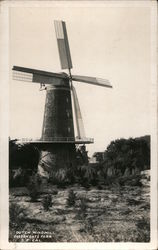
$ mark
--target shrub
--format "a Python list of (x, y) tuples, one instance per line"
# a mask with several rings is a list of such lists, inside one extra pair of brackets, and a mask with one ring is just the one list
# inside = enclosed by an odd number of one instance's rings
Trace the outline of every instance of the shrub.
[(57, 189), (54, 189), (52, 192), (53, 195), (57, 195), (58, 193)]
[(87, 199), (85, 197), (81, 197), (80, 199), (79, 210), (80, 215), (82, 218), (86, 217), (87, 205)]
[(69, 190), (67, 201), (67, 205), (70, 206), (71, 206), (75, 205), (76, 199), (76, 194), (73, 190)]
[(77, 169), (77, 176), (79, 177), (79, 181), (81, 185), (82, 185), (86, 188), (89, 188), (90, 184), (92, 185), (96, 185), (98, 181), (97, 178), (97, 168), (95, 168), (90, 164), (86, 165), (78, 166)]
[(142, 201), (131, 198), (127, 198), (127, 201), (128, 205), (132, 206), (136, 206), (141, 204), (141, 202)]
[(88, 218), (87, 221), (86, 219), (84, 223), (85, 227), (85, 231), (90, 234), (93, 234), (94, 224), (94, 222), (92, 218)]
[(13, 140), (10, 140), (9, 138), (9, 169), (15, 168), (16, 167), (17, 169), (17, 166), (22, 166), (22, 169), (32, 169), (37, 170), (37, 168), (40, 156), (38, 149), (31, 144), (27, 143), (23, 144), (17, 142), (17, 139)]
[(137, 224), (136, 224), (138, 229), (143, 230), (148, 230), (146, 231), (150, 232), (150, 220), (143, 217), (142, 218), (138, 220)]
[(37, 200), (39, 196), (39, 191), (41, 182), (40, 178), (38, 174), (35, 174), (31, 176), (29, 183), (27, 187), (27, 188), (29, 192), (30, 198), (31, 196), (31, 201), (37, 201)]
[(99, 184), (98, 184), (97, 188), (99, 189), (97, 190), (102, 190), (103, 188), (103, 186)]
[(93, 235), (94, 231), (94, 222), (92, 218), (90, 218), (92, 217), (88, 218), (85, 220), (84, 221), (81, 228), (78, 230), (82, 233), (85, 233)]
[(49, 193), (49, 195), (45, 196), (42, 201), (42, 204), (45, 211), (48, 211), (49, 209), (52, 205), (52, 197)]
[(67, 169), (67, 171), (66, 176), (69, 184), (71, 184), (75, 183), (75, 177), (76, 171), (75, 167), (71, 164), (70, 165)]
[(67, 170), (63, 168), (56, 170), (51, 172), (51, 175), (49, 179), (49, 182), (55, 185), (58, 185), (58, 187), (65, 187), (65, 185), (66, 185), (68, 181), (67, 176)]
[(21, 223), (21, 222), (24, 218), (26, 216), (26, 212), (24, 208), (20, 207), (19, 205), (15, 203), (11, 203), (9, 207), (9, 221), (10, 227), (14, 228), (19, 227), (19, 223)]

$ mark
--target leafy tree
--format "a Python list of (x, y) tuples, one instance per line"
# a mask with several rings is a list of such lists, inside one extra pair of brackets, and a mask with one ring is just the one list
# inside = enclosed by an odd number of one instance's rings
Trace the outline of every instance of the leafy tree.
[(86, 147), (87, 146), (84, 145), (80, 146), (78, 149), (77, 147), (76, 151), (77, 165), (88, 165), (88, 151), (86, 151)]
[(9, 137), (9, 178), (10, 186), (22, 186), (26, 183), (28, 182), (29, 176), (31, 176), (34, 171), (37, 171), (37, 168), (39, 160), (39, 153), (38, 149), (31, 144), (27, 143), (28, 144), (22, 144), (18, 143), (17, 139), (11, 140)]
[(93, 155), (93, 157), (96, 157), (96, 161), (100, 163), (102, 163), (104, 160), (104, 155), (103, 157), (104, 153), (105, 152), (95, 152)]
[(136, 168), (140, 169), (140, 171), (144, 169), (150, 165), (150, 140), (146, 140), (144, 136), (139, 138), (119, 139), (111, 142), (109, 146), (107, 148), (105, 152), (105, 159), (104, 163), (105, 167), (105, 170), (110, 167), (114, 167), (116, 175), (120, 173), (124, 174), (126, 168), (127, 168), (131, 169)]
[(33, 169), (37, 168), (38, 163), (39, 159), (39, 153), (38, 149), (31, 144), (29, 143), (23, 144), (17, 143), (17, 142), (16, 138), (15, 140), (10, 140), (9, 143), (9, 167), (11, 168), (15, 168), (19, 166), (20, 166), (27, 169), (28, 168)]

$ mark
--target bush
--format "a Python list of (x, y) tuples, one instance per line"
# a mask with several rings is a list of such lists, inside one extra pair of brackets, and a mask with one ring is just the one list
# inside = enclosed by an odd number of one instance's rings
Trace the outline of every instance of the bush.
[(71, 206), (75, 205), (76, 199), (76, 194), (73, 190), (69, 190), (67, 201), (67, 205), (70, 206)]
[(97, 168), (94, 167), (90, 164), (86, 165), (78, 166), (77, 169), (77, 176), (80, 184), (84, 186), (85, 188), (89, 188), (90, 186), (90, 184), (96, 186), (98, 182), (97, 177)]
[(37, 201), (37, 200), (39, 196), (39, 192), (41, 181), (41, 180), (38, 174), (35, 174), (31, 176), (29, 183), (27, 187), (27, 188), (29, 192), (30, 198), (31, 196), (31, 201)]
[(92, 218), (91, 217), (87, 219), (84, 223), (85, 227), (85, 231), (90, 234), (93, 234), (94, 228), (94, 222)]
[(49, 209), (52, 205), (52, 197), (49, 193), (49, 195), (45, 196), (42, 201), (42, 204), (45, 211), (48, 211)]
[(9, 137), (9, 169), (13, 169), (18, 167), (16, 166), (21, 166), (23, 170), (24, 169), (30, 169), (37, 170), (39, 160), (40, 156), (38, 149), (31, 144), (29, 143), (22, 144), (17, 142), (17, 139), (13, 140), (12, 141)]
[(49, 179), (49, 183), (53, 184), (54, 185), (58, 185), (59, 189), (61, 187), (62, 189), (62, 187), (64, 188), (68, 181), (67, 176), (67, 170), (63, 168), (56, 170), (51, 172), (51, 175)]
[(58, 193), (57, 189), (54, 189), (52, 192), (53, 195), (57, 195)]
[(141, 179), (141, 175), (133, 175), (135, 176), (130, 177), (132, 176), (123, 176), (118, 178), (118, 182), (121, 186), (125, 186), (126, 185), (132, 187), (132, 186), (136, 186), (140, 187), (142, 186)]
[(22, 187), (27, 185), (25, 184), (29, 182), (29, 179), (32, 174), (32, 170), (30, 169), (24, 169), (20, 167), (19, 167), (15, 169), (9, 169), (9, 187)]
[(138, 220), (137, 224), (136, 224), (138, 229), (143, 230), (148, 230), (146, 231), (150, 232), (150, 220), (143, 217), (142, 218)]
[(25, 216), (26, 218), (26, 213), (25, 209), (21, 207), (17, 204), (15, 203), (11, 203), (9, 207), (9, 221), (10, 227), (15, 228), (19, 227), (19, 225), (24, 218)]
[(87, 205), (87, 199), (85, 197), (81, 197), (80, 200), (79, 208), (79, 212), (81, 217), (84, 218), (86, 217)]
[(75, 165), (69, 164), (71, 165), (67, 168), (67, 172), (66, 175), (68, 183), (71, 184), (75, 183), (75, 179), (76, 169), (74, 166)]

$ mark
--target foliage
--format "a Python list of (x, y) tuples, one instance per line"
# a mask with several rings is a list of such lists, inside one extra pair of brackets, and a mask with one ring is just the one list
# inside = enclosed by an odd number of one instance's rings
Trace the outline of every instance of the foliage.
[[(94, 154), (97, 158), (99, 162), (94, 164), (89, 163), (84, 165), (81, 160), (74, 174), (75, 176), (75, 180), (83, 185), (83, 186), (88, 188), (91, 185), (100, 185), (98, 184), (111, 185), (114, 181), (118, 185), (133, 185), (141, 186), (140, 175), (140, 171), (145, 170), (143, 169), (149, 168), (150, 162), (150, 139), (149, 135), (144, 137), (124, 139), (119, 139), (111, 142), (105, 151), (106, 152), (97, 152)], [(131, 180), (124, 179), (125, 175), (127, 177), (133, 175), (136, 177)]]
[(30, 180), (28, 184), (27, 188), (29, 192), (30, 198), (31, 196), (31, 201), (35, 201), (33, 202), (37, 201), (38, 197), (39, 197), (39, 193), (41, 181), (40, 176), (37, 174), (33, 174), (30, 178)]
[(67, 184), (68, 183), (67, 174), (67, 169), (61, 168), (57, 170), (53, 170), (51, 173), (51, 175), (49, 179), (49, 182), (55, 185), (58, 185), (60, 187), (64, 187), (66, 183)]
[(144, 169), (149, 166), (150, 162), (150, 146), (148, 141), (143, 137), (139, 137), (141, 138), (134, 138), (136, 139), (131, 138), (127, 139), (119, 139), (111, 142), (106, 151), (105, 152), (104, 170), (104, 174), (106, 174), (107, 169), (110, 168), (114, 168), (115, 172), (115, 175), (122, 175), (124, 174), (126, 169), (129, 168), (129, 169), (132, 174), (132, 169), (138, 168), (140, 171)]
[(9, 185), (14, 187), (15, 186), (24, 186), (28, 181), (30, 175), (32, 175), (33, 171), (36, 171), (37, 169), (38, 164), (39, 160), (39, 152), (36, 147), (35, 148), (32, 144), (26, 143), (28, 144), (22, 144), (18, 143), (16, 139), (14, 140), (9, 139)]
[(70, 190), (69, 191), (67, 201), (67, 205), (70, 206), (74, 206), (76, 201), (76, 194), (72, 189)]
[(66, 169), (62, 168), (57, 170), (53, 170), (49, 179), (49, 182), (53, 184), (60, 186), (58, 187), (63, 187), (66, 185), (72, 184), (77, 182), (81, 184), (86, 187), (89, 187), (90, 184), (94, 185), (97, 184), (97, 168), (94, 167), (89, 164), (87, 165), (78, 165), (75, 169), (73, 166)]
[(15, 140), (9, 140), (9, 167), (11, 168), (15, 168), (18, 166), (20, 166), (25, 169), (37, 169), (37, 167), (39, 159), (39, 152), (36, 147), (29, 143), (22, 144), (17, 142), (16, 138)]
[(93, 157), (95, 157), (97, 162), (102, 163), (104, 160), (104, 155), (103, 157), (104, 153), (105, 152), (95, 152), (93, 155)]
[(52, 205), (52, 196), (49, 194), (45, 196), (42, 201), (42, 204), (45, 211), (48, 211), (49, 209)]
[(149, 233), (150, 229), (150, 220), (145, 218), (146, 217), (141, 217), (141, 219), (139, 219), (136, 225), (137, 225), (138, 229), (143, 230), (147, 230)]
[(79, 214), (81, 218), (85, 218), (86, 217), (87, 205), (87, 201), (86, 196), (85, 198), (84, 196), (80, 198), (79, 209)]
[(86, 151), (86, 149), (85, 145), (80, 146), (79, 149), (78, 147), (76, 151), (77, 165), (88, 165), (88, 151)]
[(19, 205), (15, 203), (10, 203), (9, 210), (9, 221), (10, 227), (14, 228), (18, 227), (21, 222), (24, 218), (25, 216), (26, 218), (26, 212), (24, 208), (23, 208)]
[(130, 176), (123, 176), (118, 178), (118, 180), (119, 184), (123, 186), (126, 185), (133, 186), (137, 186), (141, 187), (142, 185), (141, 180), (141, 176), (142, 175), (138, 174), (133, 177), (135, 178), (131, 178)]
[[(65, 199), (65, 195), (68, 193), (64, 190), (61, 190), (57, 196), (52, 195), (52, 190), (55, 187), (49, 187), (49, 191), (53, 199), (53, 209), (51, 213), (39, 213), (40, 204), (32, 204), (30, 209), (27, 197), (20, 197), (15, 195), (18, 189), (11, 193), (11, 201), (13, 198), (13, 194), (16, 202), (21, 206), (26, 202), (26, 206), (25, 210), (28, 211), (28, 216), (25, 217), (22, 209), (22, 215), (20, 210), (16, 208), (13, 211), (10, 217), (12, 221), (15, 219), (16, 223), (11, 225), (9, 233), (11, 241), (22, 241), (22, 239), (18, 239), (14, 237), (16, 231), (22, 231), (21, 229), (25, 231), (43, 231), (43, 228), (53, 234), (51, 239), (42, 238), (41, 241), (73, 242), (82, 240), (86, 241), (101, 242), (150, 242), (150, 198), (149, 200), (150, 192), (150, 187), (142, 190), (141, 188), (128, 186), (124, 188), (117, 189), (117, 187), (111, 187), (104, 191), (99, 191), (94, 188), (89, 192), (85, 192), (84, 188), (75, 186), (73, 190), (77, 195), (75, 205), (72, 209), (65, 207), (65, 202), (61, 199)], [(72, 218), (71, 222), (64, 218)], [(22, 227), (21, 227), (23, 222), (26, 224)], [(30, 215), (30, 211), (32, 211), (31, 217)]]
[(107, 228), (105, 231), (100, 232), (100, 234), (99, 235), (95, 234), (95, 235), (93, 234), (94, 241), (99, 242), (124, 242), (122, 243), (129, 242), (149, 242), (150, 240), (150, 238), (149, 231), (145, 230), (135, 230), (131, 228), (126, 231), (120, 231), (116, 228), (108, 227)]
[[(143, 170), (149, 168), (150, 162), (150, 139), (149, 135), (144, 137), (124, 139), (119, 139), (112, 141), (104, 152), (99, 152), (95, 153), (99, 163), (88, 163), (88, 159), (87, 152), (85, 146), (82, 146), (76, 150), (77, 163), (77, 167), (72, 165), (72, 164), (66, 168), (61, 168), (52, 170), (49, 181), (53, 184), (58, 185), (58, 187), (64, 187), (70, 184), (79, 183), (86, 188), (89, 188), (91, 184), (93, 186), (102, 184), (107, 185), (111, 185), (111, 182), (114, 182), (116, 177), (118, 179), (117, 181), (118, 185), (125, 185), (125, 184), (141, 186), (140, 177), (138, 176), (133, 181), (129, 180), (128, 182), (124, 179), (122, 177), (139, 174)], [(32, 174), (37, 169), (39, 158), (39, 153), (37, 149), (30, 144), (18, 144), (16, 140), (10, 140), (9, 145), (9, 158), (10, 162), (9, 179), (10, 186), (22, 186), (28, 182), (29, 178)]]
[(33, 172), (31, 169), (23, 169), (20, 167), (16, 169), (9, 169), (9, 186), (12, 187), (19, 187), (26, 186), (26, 183), (30, 182), (29, 181), (29, 179)]
[(93, 234), (94, 226), (95, 224), (92, 217), (88, 218), (86, 218), (88, 219), (84, 221), (85, 229), (86, 232), (90, 234)]
[(52, 192), (53, 195), (57, 195), (58, 194), (58, 190), (57, 189), (53, 189)]
[(76, 169), (73, 164), (69, 164), (71, 165), (67, 168), (67, 172), (66, 175), (68, 183), (71, 184), (75, 183), (75, 179), (76, 181), (75, 177), (76, 173)]
[(91, 164), (89, 164), (87, 165), (78, 166), (77, 168), (77, 171), (76, 172), (80, 183), (85, 186), (87, 187), (90, 184), (97, 184), (97, 168), (92, 166)]

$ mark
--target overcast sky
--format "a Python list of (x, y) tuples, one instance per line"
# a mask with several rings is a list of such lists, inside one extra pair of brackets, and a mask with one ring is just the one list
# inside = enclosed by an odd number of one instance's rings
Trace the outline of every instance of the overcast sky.
[[(150, 133), (150, 91), (151, 87), (150, 72), (150, 7), (108, 7), (108, 5), (95, 7), (91, 3), (91, 7), (64, 7), (40, 8), (11, 8), (10, 13), (10, 69), (14, 65), (38, 69), (55, 72), (61, 72), (54, 25), (54, 20), (62, 20), (66, 21), (67, 29), (72, 60), (73, 65), (72, 74), (84, 75), (105, 78), (111, 82), (113, 89), (105, 88), (82, 83), (74, 83), (77, 92), (85, 128), (86, 136), (94, 138), (96, 143), (86, 146), (90, 153), (105, 150), (110, 141), (115, 139), (142, 136)], [(10, 135), (12, 138), (31, 137), (41, 137), (41, 132), (44, 109), (45, 91), (39, 91), (39, 84), (24, 82), (10, 80)]]

